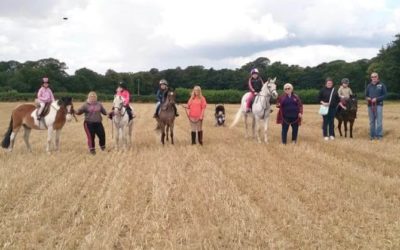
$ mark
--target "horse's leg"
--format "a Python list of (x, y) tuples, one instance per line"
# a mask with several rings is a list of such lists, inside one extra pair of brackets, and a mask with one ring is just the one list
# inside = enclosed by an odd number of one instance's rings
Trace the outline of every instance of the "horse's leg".
[(171, 144), (174, 144), (174, 136), (173, 131), (174, 127), (174, 123), (173, 122), (170, 126), (170, 132), (171, 140)]
[(169, 134), (170, 126), (168, 123), (166, 126), (166, 134), (165, 132), (166, 136), (166, 141), (169, 141)]
[(350, 120), (350, 138), (353, 138), (353, 130), (354, 120)]
[(343, 123), (344, 123), (345, 137), (346, 139), (347, 137), (347, 120), (344, 120)]
[(114, 127), (115, 133), (114, 137), (115, 135), (115, 146), (118, 151), (119, 148), (119, 135), (120, 137), (119, 132), (119, 128), (117, 126), (113, 125)]
[[(258, 120), (257, 122), (255, 116), (253, 113), (252, 124), (252, 137), (254, 138), (258, 138), (258, 127), (256, 129), (256, 125), (257, 127), (258, 125)], [(256, 131), (257, 130), (257, 134), (256, 136)]]
[(160, 126), (161, 132), (161, 142), (164, 146), (165, 140), (165, 124), (161, 124)]
[(24, 141), (29, 152), (33, 151), (31, 149), (31, 147), (29, 141), (30, 131), (31, 133), (31, 128), (30, 128), (26, 126), (24, 128)]
[[(267, 134), (268, 128), (269, 116), (265, 115), (267, 116), (264, 118), (264, 142), (267, 143), (268, 143), (268, 139)], [(267, 111), (268, 113), (270, 112), (268, 111)]]
[(55, 130), (55, 149), (57, 152), (60, 148), (59, 143), (60, 145), (60, 137), (61, 131), (62, 130), (59, 129)]
[(338, 119), (338, 128), (340, 136), (342, 137), (342, 130), (341, 132), (342, 120), (340, 119)]
[(48, 128), (48, 133), (47, 142), (46, 151), (49, 153), (51, 149), (52, 137), (53, 132), (53, 128), (54, 127), (50, 126)]
[(128, 126), (129, 126), (129, 129), (128, 134), (129, 138), (128, 138), (129, 140), (128, 142), (129, 144), (130, 147), (132, 143), (132, 135), (133, 123), (133, 119), (132, 119)]

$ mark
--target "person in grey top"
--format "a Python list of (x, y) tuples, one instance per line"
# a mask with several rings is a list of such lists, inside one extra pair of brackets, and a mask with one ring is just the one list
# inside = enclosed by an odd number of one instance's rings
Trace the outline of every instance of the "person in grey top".
[(106, 141), (104, 128), (102, 122), (102, 118), (101, 114), (108, 115), (105, 109), (101, 103), (97, 101), (97, 94), (93, 91), (89, 92), (87, 102), (78, 109), (76, 113), (78, 115), (84, 114), (85, 118), (84, 123), (84, 127), (87, 137), (87, 141), (90, 153), (94, 155), (96, 154), (95, 147), (95, 134), (99, 139), (99, 143), (101, 150), (105, 151), (105, 143)]

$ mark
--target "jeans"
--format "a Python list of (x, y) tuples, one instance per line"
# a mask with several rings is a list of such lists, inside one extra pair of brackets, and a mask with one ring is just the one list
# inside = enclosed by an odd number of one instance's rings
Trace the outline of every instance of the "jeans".
[(370, 127), (370, 137), (371, 139), (378, 138), (376, 139), (381, 139), (383, 135), (383, 128), (382, 124), (383, 110), (383, 106), (381, 105), (377, 105), (375, 106), (368, 106), (369, 123)]
[(283, 117), (282, 126), (282, 134), (281, 132), (282, 139), (282, 143), (285, 144), (287, 143), (287, 135), (290, 125), (292, 128), (292, 142), (296, 142), (297, 140), (298, 130), (299, 126), (298, 121), (295, 121), (299, 118), (287, 118)]
[(333, 137), (335, 136), (334, 127), (334, 121), (335, 117), (336, 109), (335, 107), (329, 107), (329, 110), (327, 115), (322, 116), (323, 118), (323, 126), (322, 124), (323, 135), (324, 137), (333, 136)]
[(156, 109), (155, 114), (158, 115), (160, 110), (160, 106), (162, 106), (160, 104), (162, 103), (158, 102), (156, 104)]

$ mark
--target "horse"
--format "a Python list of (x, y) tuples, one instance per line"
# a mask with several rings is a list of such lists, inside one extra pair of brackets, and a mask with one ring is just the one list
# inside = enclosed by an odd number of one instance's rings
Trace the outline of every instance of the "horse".
[(165, 140), (165, 136), (167, 141), (169, 140), (168, 135), (170, 131), (171, 143), (172, 144), (174, 144), (174, 139), (173, 134), (175, 115), (175, 110), (174, 106), (176, 101), (176, 93), (174, 89), (169, 88), (166, 92), (164, 98), (164, 102), (160, 104), (160, 110), (159, 115), (157, 120), (161, 131), (161, 142), (164, 146)]
[(67, 121), (71, 121), (74, 111), (71, 97), (63, 97), (59, 100), (55, 100), (50, 104), (49, 113), (38, 121), (37, 116), (37, 107), (33, 104), (22, 104), (16, 107), (12, 112), (10, 123), (7, 131), (4, 136), (1, 146), (11, 152), (13, 149), (16, 136), (22, 125), (24, 128), (24, 141), (29, 152), (32, 152), (29, 141), (29, 137), (32, 129), (41, 130), (47, 130), (47, 144), (46, 151), (49, 153), (51, 149), (52, 137), (53, 131), (55, 131), (55, 150), (58, 151), (59, 149), (60, 136), (61, 130)]
[[(268, 123), (270, 112), (271, 107), (270, 102), (271, 97), (273, 98), (277, 98), (278, 94), (276, 90), (276, 77), (273, 79), (271, 79), (264, 83), (262, 88), (260, 92), (256, 96), (252, 105), (252, 109), (251, 113), (253, 117), (252, 126), (253, 138), (256, 138), (259, 143), (261, 143), (261, 139), (259, 134), (260, 126), (260, 121), (263, 120), (264, 122), (264, 142), (267, 143), (268, 141), (267, 137)], [(245, 126), (245, 137), (247, 138), (249, 137), (248, 128), (247, 118), (250, 113), (246, 113), (246, 101), (250, 93), (243, 94), (241, 101), (241, 105), (237, 113), (233, 122), (230, 126), (232, 129), (238, 122), (242, 115), (244, 116)]]
[(338, 120), (338, 128), (340, 136), (342, 136), (342, 132), (341, 129), (342, 123), (344, 123), (345, 135), (346, 138), (347, 136), (347, 122), (351, 123), (350, 124), (350, 138), (353, 138), (353, 125), (356, 118), (358, 106), (358, 102), (356, 96), (350, 96), (350, 97), (346, 102), (346, 110), (343, 109), (335, 114), (336, 119)]
[(113, 114), (114, 114), (112, 119), (113, 123), (113, 129), (114, 127), (116, 132), (115, 139), (116, 148), (119, 149), (120, 143), (120, 138), (121, 136), (122, 143), (125, 148), (131, 145), (132, 133), (133, 123), (133, 119), (129, 121), (129, 116), (125, 107), (124, 106), (124, 98), (118, 95), (114, 95), (113, 106)]

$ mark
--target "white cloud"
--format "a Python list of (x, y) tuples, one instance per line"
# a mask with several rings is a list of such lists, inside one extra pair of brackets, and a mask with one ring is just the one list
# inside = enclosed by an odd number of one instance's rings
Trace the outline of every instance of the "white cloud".
[[(231, 68), (238, 67), (260, 55), (289, 64), (312, 65), (335, 59), (353, 60), (375, 56), (381, 46), (391, 41), (396, 33), (400, 33), (400, 4), (383, 0), (314, 0), (302, 1), (282, 0), (278, 2), (271, 0), (205, 0), (201, 1), (195, 0), (117, 0), (112, 2), (105, 0), (44, 0), (39, 3), (19, 0), (1, 0), (0, 5), (0, 60), (13, 60), (24, 61), (52, 57), (68, 63), (70, 73), (79, 68), (86, 67), (102, 73), (111, 68), (118, 71), (130, 71), (147, 70), (153, 67), (162, 69), (202, 64), (207, 67), (222, 68)], [(67, 21), (63, 20), (64, 15), (68, 17)]]
[(349, 62), (364, 58), (370, 58), (376, 55), (376, 48), (346, 48), (342, 46), (322, 45), (315, 45), (311, 46), (303, 46), (305, 47), (294, 46), (259, 52), (247, 57), (232, 58), (226, 61), (232, 65), (240, 66), (259, 57), (268, 57), (271, 61), (271, 63), (278, 61), (291, 65), (310, 66), (315, 66), (321, 63), (336, 60), (344, 60)]

